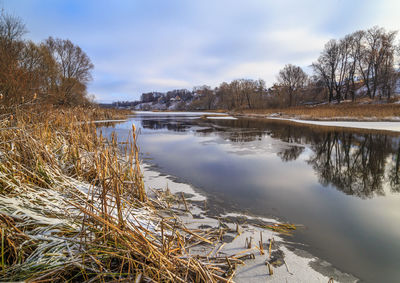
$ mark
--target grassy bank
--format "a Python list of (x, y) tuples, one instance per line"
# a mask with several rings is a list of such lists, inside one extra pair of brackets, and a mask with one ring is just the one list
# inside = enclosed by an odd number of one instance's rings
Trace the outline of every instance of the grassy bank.
[(126, 113), (109, 110), (75, 108), (59, 109), (31, 106), (17, 108), (2, 114), (0, 121), (0, 226), (1, 230), (0, 281), (18, 281), (23, 280), (39, 282), (58, 281), (113, 281), (117, 280), (141, 282), (168, 281), (184, 282), (191, 281), (226, 281), (233, 276), (237, 258), (213, 258), (191, 255), (188, 248), (203, 244), (212, 245), (222, 237), (224, 229), (190, 230), (169, 210), (171, 197), (160, 192), (152, 199), (147, 197), (140, 170), (134, 125), (129, 140), (119, 141), (114, 134), (109, 140), (99, 134), (94, 123), (88, 121), (120, 119), (125, 117)]
[(400, 117), (400, 104), (366, 104), (358, 103), (344, 102), (340, 104), (328, 104), (312, 106), (302, 106), (278, 109), (268, 109), (246, 110), (239, 111), (236, 113), (241, 114), (274, 115), (285, 116), (283, 117), (317, 120), (395, 120), (395, 117)]

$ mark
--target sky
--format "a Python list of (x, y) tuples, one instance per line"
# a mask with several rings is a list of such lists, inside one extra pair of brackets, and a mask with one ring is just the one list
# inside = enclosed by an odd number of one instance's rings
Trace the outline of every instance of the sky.
[(298, 65), (309, 71), (311, 63), (317, 59), (325, 44), (329, 39), (342, 37), (356, 30), (372, 28), (375, 24), (390, 30), (400, 30), (400, 0), (311, 0), (307, 1), (269, 0), (109, 0), (0, 0), (0, 5), (5, 11), (22, 19), (26, 25), (29, 32), (25, 37), (38, 43), (50, 36), (70, 40), (81, 47), (88, 55), (94, 64), (93, 79), (88, 87), (89, 94), (93, 94), (98, 102), (110, 102), (120, 100), (138, 100), (142, 92), (161, 91), (184, 88), (191, 89), (195, 86), (208, 85), (215, 87), (224, 81), (229, 82), (238, 78), (255, 79), (263, 79), (269, 87), (273, 84), (280, 69), (289, 63)]

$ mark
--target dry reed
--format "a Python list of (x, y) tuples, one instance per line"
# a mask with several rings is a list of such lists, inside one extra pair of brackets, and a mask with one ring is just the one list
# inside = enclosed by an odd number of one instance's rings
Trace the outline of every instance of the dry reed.
[[(232, 262), (239, 262), (236, 258), (196, 256), (190, 254), (189, 248), (198, 245), (214, 245), (220, 241), (222, 230), (189, 230), (174, 214), (160, 192), (155, 199), (149, 199), (145, 191), (140, 166), (134, 125), (129, 140), (121, 144), (115, 135), (106, 140), (91, 121), (101, 119), (116, 119), (119, 113), (97, 109), (39, 109), (31, 105), (27, 107), (18, 107), (2, 114), (0, 121), (0, 218), (1, 238), (0, 281), (15, 281), (22, 280), (40, 282), (82, 281), (91, 282), (99, 281), (172, 282), (205, 282), (230, 281), (234, 273)], [(183, 197), (186, 211), (188, 205)]]
[(288, 108), (276, 109), (267, 109), (245, 110), (240, 111), (239, 113), (250, 114), (269, 115), (278, 113), (280, 115), (284, 117), (292, 117), (304, 119), (321, 120), (329, 119), (330, 120), (363, 120), (367, 119), (372, 120), (396, 120), (396, 117), (400, 116), (400, 104), (394, 103), (389, 103), (377, 104), (370, 101), (363, 102), (354, 103), (350, 102), (343, 102), (339, 104), (328, 104), (313, 106), (300, 106)]

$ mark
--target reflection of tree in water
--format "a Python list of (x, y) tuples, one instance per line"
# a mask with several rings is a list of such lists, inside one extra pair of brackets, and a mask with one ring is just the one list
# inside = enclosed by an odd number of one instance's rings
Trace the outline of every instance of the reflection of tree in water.
[[(234, 142), (250, 142), (258, 140), (262, 140), (263, 136), (270, 135), (274, 138), (278, 138), (286, 142), (291, 143), (301, 143), (303, 137), (297, 127), (292, 126), (284, 127), (280, 125), (272, 123), (266, 123), (265, 120), (255, 119), (239, 119), (237, 120), (214, 120), (211, 124), (214, 129), (219, 132), (224, 139), (228, 139)], [(230, 129), (222, 131), (219, 129)]]
[(399, 193), (400, 191), (400, 145), (399, 143), (398, 148), (396, 153), (391, 160), (391, 164), (390, 162), (388, 177), (390, 185), (391, 191)]
[(224, 137), (229, 133), (231, 141), (250, 141), (259, 139), (265, 134), (293, 145), (290, 145), (276, 154), (284, 161), (294, 161), (306, 150), (301, 144), (309, 144), (312, 152), (308, 162), (317, 173), (320, 183), (326, 186), (330, 184), (334, 186), (339, 190), (349, 195), (353, 195), (363, 198), (370, 198), (377, 195), (384, 195), (384, 187), (389, 186), (392, 192), (400, 192), (400, 145), (397, 137), (380, 134), (374, 134), (368, 133), (358, 134), (348, 131), (328, 131), (310, 127), (254, 120), (239, 119), (235, 121), (223, 121), (218, 124), (245, 129), (241, 135), (232, 131), (224, 133)]
[(179, 132), (183, 132), (187, 130), (187, 129), (192, 126), (190, 125), (186, 122), (177, 122), (174, 120), (165, 119), (159, 120), (149, 120), (145, 119), (141, 121), (142, 125), (143, 128), (148, 129), (156, 130), (165, 129), (172, 131)]
[(282, 160), (283, 161), (287, 162), (296, 160), (304, 151), (305, 148), (301, 146), (291, 146), (287, 148), (277, 153), (277, 154)]
[(202, 136), (208, 136), (213, 133), (215, 133), (222, 137), (223, 139), (232, 141), (233, 142), (251, 142), (257, 140), (262, 140), (262, 137), (266, 135), (266, 131), (257, 127), (253, 123), (249, 123), (249, 121), (238, 119), (240, 120), (215, 120), (211, 121), (205, 120), (196, 120), (196, 125), (202, 127), (206, 127), (196, 130), (196, 134)]
[(392, 192), (400, 192), (400, 149), (399, 138), (382, 134), (356, 133), (349, 131), (329, 131), (303, 126), (253, 119), (223, 120), (215, 120), (211, 121), (199, 119), (187, 121), (177, 122), (173, 120), (142, 120), (143, 128), (158, 129), (166, 129), (180, 132), (185, 131), (196, 126), (200, 128), (195, 131), (197, 135), (207, 136), (211, 134), (216, 134), (233, 142), (249, 142), (261, 139), (267, 135), (290, 144), (277, 154), (284, 162), (296, 160), (305, 150), (304, 144), (310, 145), (312, 152), (308, 162), (317, 173), (320, 183), (325, 186), (332, 185), (341, 191), (349, 195), (353, 195), (363, 198), (370, 198), (376, 195), (384, 195), (384, 187), (389, 186)]
[(338, 189), (349, 195), (355, 195), (364, 198), (372, 197), (375, 195), (384, 195), (384, 188), (386, 161), (393, 153), (392, 145), (392, 141), (387, 135), (371, 134), (356, 134), (345, 132), (330, 132), (324, 134), (323, 142), (312, 144), (313, 155), (309, 159), (308, 163), (312, 165), (314, 169), (318, 174), (321, 183), (324, 185), (332, 184)]
[(257, 140), (261, 140), (265, 133), (260, 131), (233, 131), (231, 132), (225, 132), (224, 138), (228, 138), (230, 141), (237, 142), (249, 142)]

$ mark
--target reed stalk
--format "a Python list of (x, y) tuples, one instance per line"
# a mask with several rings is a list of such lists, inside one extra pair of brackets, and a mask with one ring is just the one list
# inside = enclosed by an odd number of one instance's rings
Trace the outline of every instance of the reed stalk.
[[(186, 227), (165, 201), (147, 196), (140, 167), (136, 128), (132, 124), (132, 135), (128, 141), (120, 143), (117, 136), (104, 137), (93, 121), (122, 118), (119, 112), (97, 109), (67, 108), (60, 109), (32, 106), (17, 108), (0, 116), (0, 200), (1, 252), (2, 271), (0, 281), (82, 281), (86, 282), (111, 281), (187, 282), (200, 281), (214, 282), (232, 280), (236, 258), (223, 256), (206, 259), (189, 253), (189, 248), (198, 245), (215, 245), (224, 232), (220, 229), (205, 231), (192, 230)], [(183, 195), (182, 195), (186, 210), (190, 210)], [(229, 262), (221, 267), (219, 262)]]

